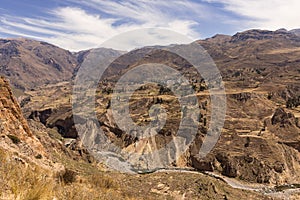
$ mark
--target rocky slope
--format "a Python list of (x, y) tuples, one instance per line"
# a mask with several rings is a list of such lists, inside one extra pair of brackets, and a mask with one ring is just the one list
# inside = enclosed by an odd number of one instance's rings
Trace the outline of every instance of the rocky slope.
[(250, 30), (235, 35), (230, 38), (222, 36), (217, 36), (214, 38), (198, 42), (206, 48), (219, 67), (226, 85), (228, 95), (227, 110), (227, 119), (225, 123), (225, 132), (213, 153), (215, 170), (217, 169), (228, 176), (237, 177), (242, 180), (260, 182), (282, 183), (289, 182), (299, 182), (299, 153), (298, 148), (300, 131), (298, 122), (299, 118), (299, 109), (295, 106), (289, 106), (292, 101), (296, 104), (299, 93), (299, 44), (300, 46), (299, 37), (293, 33), (285, 30), (272, 31)]
[(70, 80), (77, 65), (77, 61), (76, 56), (69, 52), (53, 45), (43, 42), (26, 39), (0, 39), (0, 74), (4, 75), (10, 79), (13, 87), (22, 90), (31, 89), (41, 85), (60, 82), (64, 80)]
[[(177, 199), (185, 198), (192, 199), (235, 199), (241, 196), (253, 199), (271, 199), (255, 192), (236, 189), (232, 188), (221, 181), (200, 173), (179, 173), (173, 172), (157, 173), (149, 175), (127, 175), (115, 172), (111, 172), (102, 167), (100, 163), (92, 163), (77, 157), (83, 157), (84, 154), (83, 149), (73, 149), (71, 151), (61, 144), (63, 140), (55, 130), (46, 127), (35, 118), (27, 123), (16, 100), (13, 96), (8, 82), (1, 77), (0, 80), (0, 108), (1, 112), (0, 117), (0, 145), (0, 199), (43, 199), (47, 200), (60, 199), (72, 199), (76, 200), (87, 199)], [(73, 151), (81, 151), (80, 156), (76, 156)]]
[(34, 157), (48, 157), (47, 153), (43, 146), (37, 138), (32, 132), (29, 128), (28, 124), (26, 120), (23, 116), (20, 108), (15, 98), (14, 98), (8, 82), (2, 77), (0, 79), (0, 89), (1, 99), (0, 104), (1, 114), (0, 118), (1, 142), (1, 148), (5, 149), (5, 150), (14, 152), (19, 153), (21, 157), (25, 157), (27, 159), (34, 159)]
[[(300, 155), (299, 151), (300, 135), (299, 85), (300, 81), (299, 61), (300, 51), (300, 38), (295, 31), (287, 31), (282, 29), (277, 31), (249, 30), (232, 36), (220, 35), (204, 40), (196, 41), (204, 47), (214, 60), (221, 72), (225, 85), (227, 101), (226, 120), (219, 141), (211, 153), (201, 160), (197, 154), (208, 129), (211, 102), (206, 84), (190, 63), (178, 56), (156, 48), (144, 48), (131, 51), (115, 60), (105, 72), (104, 78), (100, 80), (96, 98), (96, 113), (102, 129), (112, 143), (129, 152), (134, 151), (138, 139), (120, 129), (116, 124), (111, 114), (110, 99), (116, 81), (124, 74), (139, 65), (150, 62), (166, 64), (179, 71), (185, 76), (196, 91), (201, 115), (197, 118), (198, 132), (195, 140), (188, 150), (173, 166), (192, 167), (201, 171), (207, 171), (233, 178), (245, 184), (279, 185), (300, 183)], [(62, 163), (72, 171), (84, 174), (97, 171), (93, 158), (79, 139), (74, 123), (71, 103), (72, 81), (63, 81), (73, 78), (81, 65), (94, 52), (95, 62), (105, 56), (117, 57), (122, 53), (114, 50), (100, 49), (73, 54), (44, 43), (21, 39), (23, 40), (1, 40), (3, 69), (2, 73), (7, 74), (15, 88), (24, 89), (20, 103), (28, 124), (22, 117), (14, 99), (10, 98), (13, 103), (7, 104), (7, 99), (3, 99), (3, 119), (11, 119), (9, 124), (17, 118), (22, 120), (21, 126), (3, 124), (3, 146), (22, 152), (21, 146), (28, 142), (22, 142), (17, 145), (13, 142), (27, 138), (30, 149), (26, 156), (43, 163), (43, 159)], [(165, 146), (177, 132), (181, 111), (178, 101), (171, 91), (159, 85), (152, 84), (141, 87), (134, 93), (130, 102), (131, 117), (137, 125), (146, 126), (151, 119), (147, 110), (153, 105), (163, 105), (168, 114), (166, 124), (150, 142), (141, 142), (145, 148), (158, 149)], [(126, 190), (130, 190), (129, 184), (137, 184), (144, 189), (144, 193), (156, 193), (157, 197), (179, 198), (184, 192), (180, 190), (178, 196), (174, 182), (169, 185), (165, 182), (157, 186), (153, 186), (153, 180), (171, 179), (160, 174), (147, 177), (149, 181), (146, 185), (139, 183), (144, 177), (129, 176), (125, 178), (120, 175), (118, 181), (128, 181), (127, 186), (121, 185)], [(199, 192), (191, 191), (190, 197), (199, 198), (206, 195), (210, 198), (225, 198), (218, 188), (204, 186), (205, 189)], [(22, 63), (33, 64), (32, 73), (24, 74), (19, 72)], [(95, 122), (87, 124), (82, 121), (81, 130), (98, 127)], [(181, 180), (191, 188), (195, 187), (189, 180)], [(5, 111), (5, 106), (16, 107), (15, 111)], [(47, 82), (40, 74), (47, 72)], [(11, 91), (7, 89), (3, 94), (11, 96)], [(3, 81), (3, 88), (8, 88), (6, 81)], [(43, 153), (35, 153), (36, 149), (37, 149)], [(96, 137), (92, 144), (97, 144)], [(194, 175), (186, 175), (194, 179)], [(63, 69), (56, 68), (57, 64)], [(165, 196), (161, 195), (166, 189)]]
[[(197, 153), (207, 130), (210, 118), (210, 101), (207, 91), (207, 87), (195, 73), (191, 64), (175, 55), (151, 48), (144, 48), (130, 52), (114, 61), (106, 73), (105, 80), (99, 84), (97, 104), (98, 119), (101, 123), (103, 129), (113, 142), (123, 148), (131, 149), (135, 142), (135, 139), (118, 128), (111, 117), (109, 105), (110, 92), (114, 85), (114, 81), (131, 69), (143, 63), (152, 62), (167, 64), (182, 72), (194, 85), (198, 92), (198, 100), (201, 106), (201, 112), (202, 116), (199, 122), (199, 130), (197, 138), (194, 144), (182, 159), (175, 165), (180, 166), (192, 166), (200, 170), (209, 170), (248, 182), (280, 185), (287, 183), (299, 183), (300, 172), (299, 143), (300, 139), (299, 118), (299, 109), (296, 102), (299, 95), (299, 54), (300, 40), (298, 36), (285, 30), (271, 31), (251, 30), (231, 36), (218, 35), (210, 39), (198, 41), (209, 53), (216, 63), (222, 74), (227, 94), (227, 110), (226, 119), (222, 135), (215, 149), (204, 159), (199, 160)], [(31, 99), (22, 107), (27, 116), (37, 121), (41, 121), (45, 126), (59, 130), (62, 135), (67, 137), (76, 138), (78, 134), (74, 128), (70, 103), (71, 85), (66, 82), (64, 83), (51, 85), (27, 92)], [(149, 119), (148, 110), (153, 104), (165, 104), (170, 116), (166, 125), (156, 138), (156, 145), (164, 145), (177, 130), (178, 120), (178, 103), (172, 94), (161, 90), (159, 86), (143, 87), (143, 88), (134, 94), (130, 109), (135, 122), (140, 125), (145, 125)], [(81, 57), (83, 62), (87, 55)]]
[[(30, 129), (27, 122), (23, 116), (20, 108), (16, 100), (13, 96), (8, 82), (2, 76), (0, 79), (0, 111), (1, 109), (0, 119), (0, 185), (1, 189), (0, 194), (0, 199), (10, 199), (27, 198), (23, 196), (27, 191), (24, 180), (33, 178), (31, 170), (26, 171), (31, 167), (39, 166), (34, 170), (43, 169), (44, 176), (50, 175), (51, 174), (50, 170), (59, 171), (59, 166), (54, 164), (51, 160), (49, 155), (46, 149)], [(33, 186), (37, 186), (42, 182), (37, 181), (38, 177), (34, 177), (35, 181), (31, 182)]]

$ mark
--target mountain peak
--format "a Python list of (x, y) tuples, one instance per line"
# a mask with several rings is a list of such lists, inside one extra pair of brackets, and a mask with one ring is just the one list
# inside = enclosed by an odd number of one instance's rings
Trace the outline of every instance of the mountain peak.
[(253, 30), (248, 30), (243, 32), (239, 32), (232, 36), (231, 42), (236, 42), (250, 40), (257, 40), (276, 39), (287, 39), (300, 41), (300, 38), (295, 35), (295, 34), (284, 29), (280, 29), (275, 31), (265, 30), (255, 29), (251, 29)]
[(68, 80), (72, 77), (74, 69), (77, 65), (77, 59), (70, 52), (45, 42), (22, 38), (15, 39), (0, 39), (0, 74), (4, 75), (10, 79), (14, 88), (17, 88), (22, 90), (29, 89), (46, 84), (53, 83), (63, 80)]
[(298, 36), (300, 36), (300, 28), (298, 29), (294, 29), (290, 31), (292, 33)]

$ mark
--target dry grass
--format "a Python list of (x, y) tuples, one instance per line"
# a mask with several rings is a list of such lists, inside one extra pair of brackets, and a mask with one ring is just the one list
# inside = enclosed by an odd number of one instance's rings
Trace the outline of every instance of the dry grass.
[(19, 161), (9, 160), (7, 155), (3, 152), (0, 152), (1, 156), (1, 164), (0, 169), (1, 179), (2, 179), (0, 184), (2, 193), (0, 198), (4, 199), (6, 195), (8, 199), (13, 199), (27, 200), (50, 199), (53, 195), (53, 191), (54, 181), (51, 177), (47, 176), (46, 171), (36, 166), (28, 166)]
[(96, 188), (113, 189), (118, 189), (119, 187), (118, 183), (114, 181), (111, 177), (104, 175), (99, 174), (95, 174), (88, 177), (88, 181), (92, 186)]
[[(77, 170), (71, 168), (73, 164), (69, 160), (65, 166), (68, 170), (53, 177), (53, 172), (41, 168), (32, 164), (25, 164), (12, 158), (10, 154), (0, 149), (0, 200), (7, 200), (86, 200), (111, 200), (156, 199), (181, 199), (182, 195), (187, 194), (187, 199), (219, 199), (225, 195), (230, 199), (234, 199), (241, 195), (245, 195), (251, 199), (261, 199), (262, 196), (249, 192), (248, 193), (231, 188), (222, 182), (201, 174), (167, 173), (158, 173), (146, 175), (126, 175), (113, 172), (105, 172), (101, 171), (96, 168), (89, 168), (85, 165), (78, 165)], [(159, 184), (163, 184), (170, 189), (165, 190), (157, 189)]]
[(75, 176), (72, 170), (67, 170), (62, 180), (61, 177), (54, 177), (50, 171), (43, 169), (38, 166), (29, 165), (17, 160), (12, 159), (10, 155), (0, 148), (0, 199), (31, 200), (80, 200), (84, 199), (95, 200), (107, 200), (112, 199), (121, 200), (125, 199), (130, 200), (129, 194), (125, 194), (114, 179), (100, 172), (98, 173), (87, 175), (79, 174)]

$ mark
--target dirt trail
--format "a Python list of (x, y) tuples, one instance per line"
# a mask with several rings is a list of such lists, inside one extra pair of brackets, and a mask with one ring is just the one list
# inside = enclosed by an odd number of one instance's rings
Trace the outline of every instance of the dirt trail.
[(291, 195), (295, 194), (296, 193), (300, 193), (300, 188), (295, 188), (291, 187), (294, 185), (290, 185), (290, 189), (287, 184), (285, 189), (281, 191), (276, 191), (276, 188), (272, 186), (263, 185), (259, 184), (249, 184), (243, 183), (235, 179), (211, 172), (203, 172), (195, 171), (194, 169), (186, 168), (177, 168), (175, 169), (160, 169), (154, 170), (149, 173), (166, 172), (170, 172), (191, 173), (202, 173), (221, 180), (225, 182), (233, 188), (246, 190), (259, 192), (264, 194), (270, 196), (282, 199), (289, 199)]

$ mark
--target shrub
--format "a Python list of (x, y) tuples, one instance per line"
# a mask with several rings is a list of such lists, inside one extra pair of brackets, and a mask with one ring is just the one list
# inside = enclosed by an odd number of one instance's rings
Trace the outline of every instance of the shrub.
[(286, 107), (289, 108), (298, 107), (300, 104), (300, 96), (297, 97), (289, 98), (286, 103)]
[(67, 169), (66, 169), (65, 173), (62, 175), (62, 179), (65, 184), (69, 184), (75, 182), (76, 180), (77, 173), (71, 170)]
[(19, 144), (21, 141), (17, 136), (13, 135), (7, 135), (7, 137), (11, 139), (11, 141), (15, 144)]
[(42, 159), (42, 155), (40, 154), (39, 154), (34, 157), (37, 159)]

